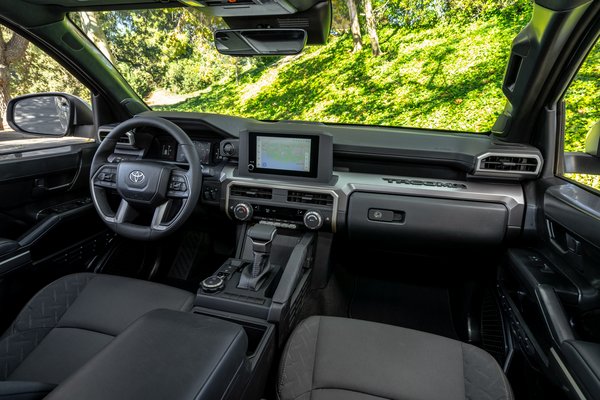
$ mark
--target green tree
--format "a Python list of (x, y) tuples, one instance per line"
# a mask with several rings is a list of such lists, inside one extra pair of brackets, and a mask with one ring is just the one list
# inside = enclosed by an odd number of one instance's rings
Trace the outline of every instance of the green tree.
[(114, 63), (114, 60), (105, 34), (100, 24), (98, 12), (80, 12), (81, 23), (81, 27), (84, 32), (95, 44), (107, 59)]
[(353, 52), (359, 52), (363, 48), (361, 31), (358, 16), (358, 11), (357, 6), (355, 0), (347, 0), (348, 11), (351, 25), (351, 29), (353, 40)]
[(367, 31), (369, 35), (370, 39), (370, 43), (372, 50), (372, 54), (375, 56), (380, 56), (381, 52), (377, 30), (377, 26), (373, 10), (372, 1), (370, 0), (364, 0), (364, 5)]
[(0, 31), (0, 130), (4, 130), (4, 118), (6, 113), (7, 105), (11, 97), (11, 91), (10, 68), (24, 57), (29, 42), (21, 36), (3, 27)]

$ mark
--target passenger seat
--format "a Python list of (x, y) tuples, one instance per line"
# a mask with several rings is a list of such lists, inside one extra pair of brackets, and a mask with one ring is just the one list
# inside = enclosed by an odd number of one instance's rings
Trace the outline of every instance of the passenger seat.
[(277, 391), (280, 400), (371, 400), (385, 399), (406, 400), (494, 400), (513, 399), (508, 381), (499, 365), (488, 353), (474, 346), (454, 340), (431, 334), (403, 328), (359, 320), (330, 317), (310, 317), (299, 324), (288, 341), (281, 361)]

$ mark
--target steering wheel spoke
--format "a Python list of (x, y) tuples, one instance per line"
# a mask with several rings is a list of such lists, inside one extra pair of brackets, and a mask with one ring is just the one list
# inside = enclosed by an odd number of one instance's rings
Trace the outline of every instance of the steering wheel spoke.
[(151, 224), (151, 228), (158, 231), (165, 230), (168, 226), (167, 222), (170, 222), (165, 220), (167, 215), (173, 202), (172, 200), (168, 200), (155, 208), (153, 215)]
[(127, 223), (133, 220), (137, 215), (138, 217), (138, 212), (124, 199), (122, 199), (115, 214), (114, 221), (117, 223)]

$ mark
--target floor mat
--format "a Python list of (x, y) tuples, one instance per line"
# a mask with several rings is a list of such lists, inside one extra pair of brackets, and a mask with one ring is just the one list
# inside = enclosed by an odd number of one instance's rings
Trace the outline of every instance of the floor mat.
[(394, 282), (362, 278), (356, 278), (354, 293), (350, 302), (348, 311), (349, 317), (404, 327), (436, 334), (454, 339), (459, 339), (453, 324), (449, 300), (448, 289), (410, 285)]

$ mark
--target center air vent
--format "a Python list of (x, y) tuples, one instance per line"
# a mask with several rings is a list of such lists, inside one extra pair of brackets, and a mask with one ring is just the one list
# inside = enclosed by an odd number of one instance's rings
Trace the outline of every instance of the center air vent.
[(243, 197), (249, 198), (264, 199), (272, 199), (272, 189), (268, 188), (256, 187), (249, 187), (237, 185), (233, 185), (230, 189), (230, 196)]
[(327, 206), (333, 206), (333, 197), (331, 194), (323, 193), (318, 193), (299, 191), (288, 191), (287, 200), (288, 202), (318, 205)]
[(477, 168), (477, 171), (483, 173), (507, 173), (518, 174), (537, 175), (540, 168), (540, 160), (538, 156), (534, 155), (495, 154), (489, 153), (480, 158)]

